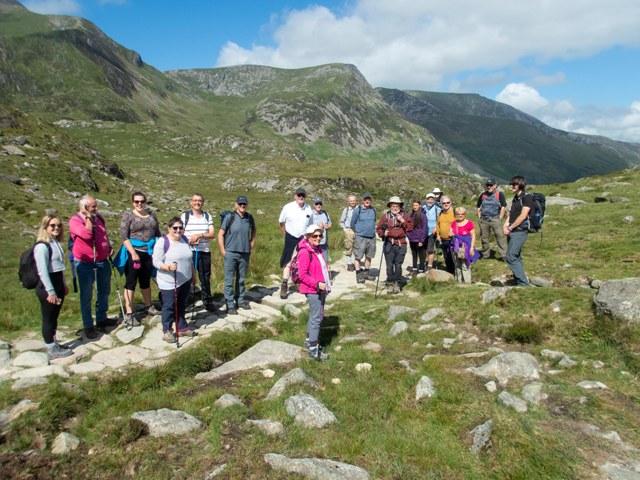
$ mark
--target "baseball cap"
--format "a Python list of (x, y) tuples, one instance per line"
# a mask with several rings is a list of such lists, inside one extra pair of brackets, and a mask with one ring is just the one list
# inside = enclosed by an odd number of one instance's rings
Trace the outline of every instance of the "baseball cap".
[(302, 195), (306, 196), (306, 191), (303, 187), (299, 187), (295, 190), (295, 194), (298, 195)]
[(485, 183), (485, 185), (495, 185), (496, 183), (495, 179), (491, 178), (488, 178)]
[(368, 198), (371, 199), (372, 199), (372, 197), (370, 193), (369, 192), (365, 192), (362, 196), (362, 198), (363, 200)]
[(427, 193), (425, 198), (435, 198), (435, 196), (432, 192), (428, 192), (430, 193)]
[(241, 195), (236, 198), (236, 203), (239, 204), (247, 204), (249, 203), (247, 197), (242, 195)]
[(316, 197), (313, 199), (313, 203), (316, 204), (322, 204), (323, 202), (321, 197)]

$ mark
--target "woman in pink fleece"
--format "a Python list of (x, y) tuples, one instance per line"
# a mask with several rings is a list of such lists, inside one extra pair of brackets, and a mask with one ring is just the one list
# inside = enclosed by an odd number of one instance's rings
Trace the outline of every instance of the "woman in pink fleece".
[(316, 360), (326, 359), (327, 355), (323, 353), (319, 344), (319, 334), (320, 326), (324, 316), (324, 306), (326, 297), (331, 289), (330, 277), (328, 268), (319, 245), (323, 235), (323, 229), (317, 225), (310, 225), (307, 229), (304, 237), (298, 244), (297, 261), (300, 293), (306, 295), (309, 306), (309, 317), (307, 327), (307, 344), (309, 356)]

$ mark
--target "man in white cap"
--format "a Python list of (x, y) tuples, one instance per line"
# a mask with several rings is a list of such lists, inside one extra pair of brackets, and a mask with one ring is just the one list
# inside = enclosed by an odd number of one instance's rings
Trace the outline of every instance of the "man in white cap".
[(436, 205), (441, 209), (442, 207), (441, 201), (443, 193), (438, 187), (435, 187), (431, 192), (434, 196)]
[(440, 206), (436, 203), (436, 199), (434, 193), (430, 192), (426, 194), (426, 201), (422, 208), (427, 218), (427, 240), (426, 238), (427, 246), (427, 270), (432, 269), (435, 257), (436, 245), (435, 246), (437, 220), (442, 210)]
[(405, 213), (402, 209), (403, 203), (398, 196), (392, 196), (389, 200), (388, 204), (389, 210), (382, 215), (376, 227), (376, 232), (380, 238), (384, 240), (383, 249), (386, 264), (387, 280), (387, 285), (391, 293), (400, 293), (400, 289), (401, 271), (407, 249), (407, 242), (406, 233), (414, 228), (410, 216)]

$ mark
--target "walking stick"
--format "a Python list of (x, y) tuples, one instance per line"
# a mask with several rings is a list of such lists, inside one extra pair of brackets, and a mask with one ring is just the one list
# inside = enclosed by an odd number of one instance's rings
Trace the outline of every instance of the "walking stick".
[[(191, 298), (192, 302), (191, 309), (191, 314), (190, 318), (192, 322), (195, 315), (195, 298), (196, 276), (197, 273), (199, 276), (198, 259), (199, 258), (197, 249), (196, 247), (194, 262), (195, 270), (192, 276), (193, 277), (191, 291), (192, 291)], [(202, 285), (200, 285), (201, 291), (201, 298), (202, 296)]]
[(174, 305), (176, 340), (176, 344), (177, 348), (180, 348), (179, 337), (179, 314), (178, 305), (177, 282), (177, 264), (174, 263), (176, 270), (174, 270)]
[[(109, 260), (111, 264), (112, 272), (114, 272), (117, 296), (119, 302), (120, 310), (123, 320), (127, 319), (126, 318), (120, 287), (119, 282), (117, 278), (120, 273), (115, 266), (113, 259), (110, 256)], [(125, 322), (126, 329), (129, 330), (134, 326), (129, 322)], [(75, 276), (74, 279), (75, 282)]]
[(384, 255), (384, 247), (387, 241), (386, 237), (387, 236), (383, 237), (383, 244), (378, 272), (374, 297), (374, 299), (377, 298), (377, 295), (379, 283), (381, 272), (382, 263)]

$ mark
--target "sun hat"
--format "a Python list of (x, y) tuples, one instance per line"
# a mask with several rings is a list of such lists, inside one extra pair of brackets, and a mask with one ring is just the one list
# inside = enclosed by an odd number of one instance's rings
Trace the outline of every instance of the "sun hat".
[(317, 231), (318, 231), (322, 232), (323, 230), (320, 226), (313, 224), (308, 226), (305, 232), (305, 235), (311, 235)]
[(432, 192), (428, 192), (430, 193), (427, 193), (425, 198), (435, 198), (435, 196)]
[(437, 187), (432, 190), (432, 193), (436, 194), (443, 193), (443, 192)]
[(402, 208), (403, 204), (403, 203), (401, 199), (397, 196), (392, 196), (391, 198), (390, 196), (388, 203), (387, 202), (387, 207), (391, 207), (390, 206), (392, 203), (399, 204)]

